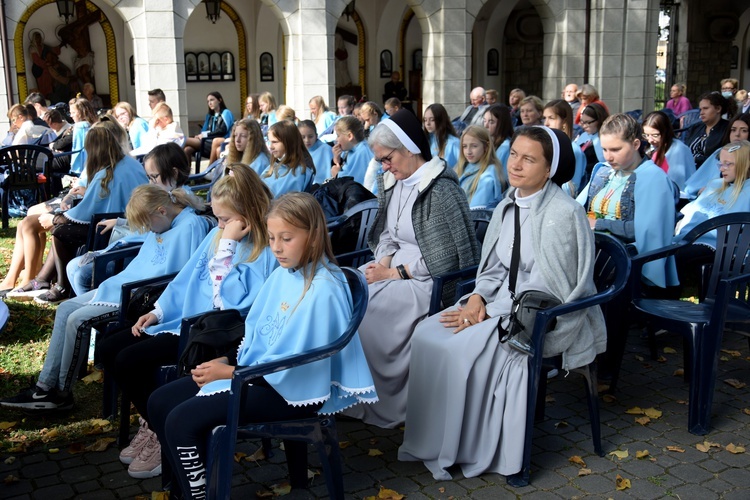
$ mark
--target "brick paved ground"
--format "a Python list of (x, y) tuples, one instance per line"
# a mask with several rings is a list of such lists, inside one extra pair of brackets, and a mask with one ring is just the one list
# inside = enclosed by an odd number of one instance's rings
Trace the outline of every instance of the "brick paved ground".
[[(724, 343), (725, 348), (742, 352), (740, 357), (727, 356), (719, 364), (720, 373), (715, 396), (712, 432), (704, 438), (687, 433), (687, 384), (673, 372), (682, 366), (682, 342), (675, 336), (659, 336), (660, 353), (666, 347), (673, 347), (677, 353), (666, 353), (664, 362), (651, 361), (641, 333), (633, 329), (630, 334), (620, 385), (615, 401), (601, 403), (602, 434), (605, 453), (627, 449), (629, 456), (621, 460), (611, 456), (599, 457), (593, 453), (583, 387), (579, 376), (559, 377), (550, 382), (546, 419), (535, 428), (532, 481), (529, 487), (515, 489), (506, 485), (504, 477), (492, 474), (466, 479), (456, 472), (454, 481), (436, 482), (421, 464), (397, 462), (397, 449), (402, 439), (402, 431), (381, 429), (349, 421), (339, 422), (340, 437), (352, 444), (343, 450), (345, 488), (350, 499), (378, 494), (379, 485), (396, 490), (411, 499), (491, 499), (527, 496), (535, 499), (558, 498), (615, 498), (746, 499), (750, 498), (750, 417), (741, 410), (750, 407), (749, 387), (737, 389), (722, 381), (731, 378), (750, 383), (750, 354), (745, 339), (730, 336)], [(38, 449), (19, 457), (11, 464), (0, 463), (0, 474), (5, 477), (11, 474), (20, 478), (19, 482), (0, 486), (0, 498), (56, 500), (70, 498), (93, 499), (132, 498), (160, 488), (160, 478), (141, 481), (130, 478), (117, 458), (118, 450), (111, 448), (104, 452), (70, 455), (64, 450), (54, 455)], [(277, 450), (274, 456), (258, 465), (248, 462), (235, 466), (233, 498), (255, 498), (255, 492), (287, 478), (282, 452)], [(635, 423), (635, 416), (624, 413), (633, 406), (662, 410), (663, 416), (645, 426)], [(318, 475), (309, 490), (292, 492), (287, 499), (327, 498), (324, 481)], [(581, 456), (593, 473), (579, 478), (579, 468), (567, 460), (574, 455)], [(615, 479), (618, 474), (631, 481), (631, 489), (616, 492)], [(723, 446), (704, 453), (695, 448), (705, 439)], [(749, 447), (746, 453), (733, 454), (722, 447), (730, 443)], [(257, 448), (256, 442), (239, 443), (238, 450), (250, 454)], [(647, 449), (651, 459), (635, 459), (635, 453)], [(367, 454), (370, 448), (380, 449), (384, 455), (372, 457)], [(680, 453), (666, 450), (666, 446), (678, 446), (686, 451)], [(317, 458), (311, 454), (311, 465), (317, 464)]]

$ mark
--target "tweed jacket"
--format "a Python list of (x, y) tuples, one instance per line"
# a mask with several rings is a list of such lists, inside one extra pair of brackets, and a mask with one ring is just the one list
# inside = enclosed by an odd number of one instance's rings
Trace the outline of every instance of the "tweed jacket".
[[(418, 187), (418, 194), (412, 209), (412, 220), (416, 237), (430, 275), (434, 277), (452, 271), (476, 265), (479, 259), (479, 247), (469, 212), (468, 202), (463, 189), (459, 186), (456, 174), (438, 156), (421, 166), (425, 171)], [(391, 198), (396, 181), (395, 177), (388, 171), (378, 176), (378, 213), (368, 236), (368, 244), (374, 253), (386, 223), (386, 208)], [(443, 296), (446, 303), (453, 303), (455, 288), (455, 281), (446, 284), (443, 290)]]

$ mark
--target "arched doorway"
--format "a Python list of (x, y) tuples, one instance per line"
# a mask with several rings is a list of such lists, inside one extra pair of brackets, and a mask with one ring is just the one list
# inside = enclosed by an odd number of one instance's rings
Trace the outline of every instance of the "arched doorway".
[(402, 77), (408, 91), (408, 96), (412, 110), (416, 113), (417, 117), (421, 119), (421, 112), (423, 107), (422, 92), (423, 67), (422, 36), (422, 30), (413, 10), (409, 8), (405, 11), (400, 25), (399, 36), (399, 48), (400, 70)]
[[(336, 84), (336, 98), (342, 95), (351, 95), (358, 99), (367, 94), (366, 65), (365, 61), (366, 49), (366, 41), (364, 25), (360, 16), (354, 8), (354, 1), (345, 8), (338, 21), (334, 36), (334, 60)], [(351, 56), (356, 53), (356, 57)]]
[[(106, 14), (97, 6), (89, 0), (81, 0), (76, 3), (77, 18), (60, 27), (56, 12), (51, 17), (47, 11), (56, 11), (55, 0), (38, 0), (25, 11), (19, 20), (14, 35), (14, 44), (19, 101), (24, 101), (29, 92), (29, 82), (36, 88), (49, 82), (56, 91), (51, 97), (63, 99), (63, 83), (68, 85), (69, 93), (73, 95), (80, 90), (80, 84), (87, 80), (78, 78), (77, 72), (83, 74), (86, 65), (91, 66), (91, 77), (97, 86), (97, 92), (103, 99), (105, 105), (118, 102), (120, 97), (117, 66), (117, 51), (114, 31)], [(86, 50), (91, 51), (92, 47), (100, 46), (102, 42), (106, 49), (106, 66), (95, 64), (95, 56), (93, 52), (89, 55), (81, 53)], [(78, 31), (88, 39), (78, 50), (61, 46), (64, 38), (69, 46), (69, 39), (76, 36)], [(28, 26), (30, 20), (36, 13), (45, 14), (38, 25), (46, 29)], [(56, 45), (50, 40), (45, 40), (44, 33), (53, 33), (59, 37)], [(35, 64), (34, 59), (37, 54), (42, 62), (46, 58), (46, 64)], [(54, 73), (45, 74), (48, 67), (57, 68)], [(90, 30), (89, 26), (97, 27), (101, 30)]]
[(501, 95), (507, 96), (512, 88), (522, 88), (527, 95), (542, 96), (543, 66), (543, 51), (544, 33), (540, 16), (527, 0), (522, 0), (515, 7), (508, 18), (504, 32), (504, 39), (502, 56), (503, 62), (502, 80), (503, 86)]

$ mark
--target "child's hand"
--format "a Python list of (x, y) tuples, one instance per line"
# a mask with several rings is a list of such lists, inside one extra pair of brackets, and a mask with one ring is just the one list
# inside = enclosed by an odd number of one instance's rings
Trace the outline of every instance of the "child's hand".
[(239, 241), (250, 232), (250, 227), (246, 225), (243, 221), (239, 220), (231, 220), (227, 222), (223, 230), (222, 238), (231, 239), (237, 241)]
[(147, 327), (158, 322), (156, 315), (152, 313), (147, 313), (139, 318), (131, 330), (133, 335), (137, 337), (140, 337)]
[(51, 229), (53, 225), (54, 215), (55, 214), (50, 213), (46, 213), (39, 216), (39, 223), (42, 227), (43, 228), (47, 230)]
[(235, 367), (227, 364), (227, 357), (219, 358), (201, 364), (191, 371), (194, 382), (200, 387), (201, 387), (215, 380), (228, 379), (232, 377)]
[(97, 225), (99, 229), (99, 234), (105, 234), (111, 231), (114, 226), (116, 225), (117, 219), (109, 219), (105, 220), (101, 220)]

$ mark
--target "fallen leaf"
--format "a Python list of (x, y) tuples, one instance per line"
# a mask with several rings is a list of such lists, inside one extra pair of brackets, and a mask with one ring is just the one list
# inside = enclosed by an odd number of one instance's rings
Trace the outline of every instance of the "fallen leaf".
[(606, 395), (602, 396), (602, 400), (607, 403), (612, 403), (616, 401), (617, 399), (616, 397), (610, 394), (604, 394)]
[(273, 484), (270, 488), (274, 495), (275, 496), (283, 496), (289, 494), (291, 491), (291, 486), (289, 482), (285, 482), (277, 484)]
[(13, 464), (15, 462), (16, 458), (15, 456), (10, 456), (4, 460), (4, 463), (7, 465)]
[(643, 426), (647, 426), (646, 425), (651, 422), (651, 419), (647, 416), (643, 416), (635, 419), (635, 422)]
[(557, 422), (554, 426), (556, 429), (561, 427), (563, 428), (568, 427), (568, 423), (565, 421), (559, 421), (561, 422)]
[(378, 443), (378, 439), (376, 438), (372, 438), (369, 440), (369, 444), (373, 446), (377, 444)]
[(721, 449), (722, 447), (719, 443), (715, 442), (704, 441), (704, 444), (710, 448), (716, 448)]
[(339, 444), (339, 448), (341, 449), (345, 449), (352, 445), (350, 441), (340, 441)]
[(750, 408), (745, 408), (742, 410), (746, 415), (750, 415)]
[(110, 444), (117, 440), (114, 438), (100, 438), (90, 445), (86, 447), (86, 451), (100, 452), (104, 451), (108, 448)]
[(81, 379), (85, 384), (98, 383), (103, 383), (103, 371), (99, 370), (94, 370), (93, 372)]
[(662, 351), (666, 354), (675, 354), (676, 352), (677, 351), (673, 348), (669, 347), (665, 347)]
[(700, 443), (696, 444), (696, 449), (701, 452), (706, 453), (709, 451), (710, 447), (705, 444), (705, 441), (704, 443)]
[(151, 500), (151, 496), (149, 495), (138, 495), (134, 497), (134, 500)]
[(546, 395), (545, 400), (546, 403), (553, 403), (556, 401), (554, 396), (550, 395)]
[(14, 421), (15, 422), (0, 422), (0, 430), (5, 430), (9, 429), (13, 427), (18, 423)]
[(644, 411), (639, 407), (632, 407), (634, 408), (630, 408), (625, 411), (626, 414), (639, 415), (643, 415), (644, 413)]
[(233, 457), (235, 462), (239, 464), (241, 460), (247, 456), (247, 454), (242, 452), (235, 452)]
[(730, 358), (727, 356), (720, 356), (719, 360), (723, 362), (725, 362), (729, 361)]
[(371, 457), (383, 455), (383, 452), (378, 449), (376, 449), (372, 448), (374, 449), (369, 449), (368, 454), (368, 456), (372, 456)]
[(741, 446), (735, 445), (731, 443), (726, 446), (726, 450), (730, 452), (730, 453), (737, 454), (743, 453), (745, 452), (745, 448)]
[(57, 429), (52, 429), (51, 431), (45, 432), (42, 438), (42, 441), (46, 443), (54, 439), (58, 436), (59, 432)]
[(684, 369), (680, 368), (681, 369), (677, 369), (673, 372), (673, 376), (678, 376), (680, 377), (684, 376)]
[(93, 426), (106, 427), (111, 425), (110, 421), (106, 419), (92, 419), (89, 423)]
[(18, 477), (11, 475), (9, 475), (4, 478), (4, 483), (7, 485), (15, 483), (20, 481)]
[(441, 493), (445, 493), (445, 488), (443, 487), (439, 487), (438, 490)]
[(643, 450), (639, 451), (636, 451), (636, 459), (640, 459), (645, 458), (649, 456), (649, 451), (647, 450)]
[(28, 445), (25, 443), (20, 443), (15, 446), (8, 449), (8, 452), (13, 453), (24, 453), (27, 451)]
[(580, 466), (584, 468), (586, 467), (586, 464), (584, 460), (579, 456), (576, 455), (569, 458), (569, 462)]
[(592, 470), (587, 468), (583, 468), (578, 470), (578, 476), (586, 476), (591, 474), (592, 472)]
[(677, 400), (676, 403), (684, 405), (688, 405), (689, 403), (689, 401), (687, 400)]
[(669, 451), (683, 453), (686, 451), (682, 448), (681, 447), (672, 445), (673, 446), (668, 446), (665, 448)]
[(725, 353), (733, 357), (739, 357), (741, 356), (741, 352), (736, 350), (721, 349), (721, 352)]
[(624, 478), (618, 474), (616, 477), (616, 490), (620, 491), (631, 488), (631, 483), (629, 479)]
[(69, 454), (75, 454), (82, 453), (85, 451), (85, 447), (83, 443), (74, 443), (69, 446), (67, 450)]
[(259, 498), (271, 498), (275, 497), (273, 492), (266, 489), (262, 489), (264, 490), (257, 490), (256, 493), (256, 497)]
[(635, 355), (635, 359), (640, 362), (643, 362), (644, 360), (644, 358), (643, 357), (639, 355)]
[(737, 389), (739, 389), (744, 388), (747, 384), (738, 380), (739, 379), (725, 379), (724, 382), (729, 385)]
[(662, 411), (658, 410), (654, 408), (648, 408), (644, 410), (644, 414), (652, 419), (659, 419), (662, 415)]
[(621, 460), (628, 457), (629, 455), (628, 450), (616, 450), (611, 452), (607, 455), (615, 456), (619, 459)]
[(663, 356), (659, 356), (657, 359), (657, 362), (661, 363), (665, 363), (667, 360), (667, 358)]
[(245, 458), (246, 461), (252, 461), (257, 463), (258, 462), (266, 459), (266, 456), (263, 448), (259, 447), (253, 454)]
[(308, 469), (307, 472), (307, 476), (308, 480), (311, 480), (316, 476), (320, 475), (320, 471), (316, 470)]
[(153, 491), (151, 495), (151, 500), (169, 500), (169, 492), (167, 491)]
[(400, 494), (394, 490), (388, 489), (381, 486), (380, 490), (376, 498), (378, 500), (402, 500), (404, 497), (404, 495)]
[(59, 452), (59, 448), (51, 448), (47, 451), (51, 454), (55, 454)]

